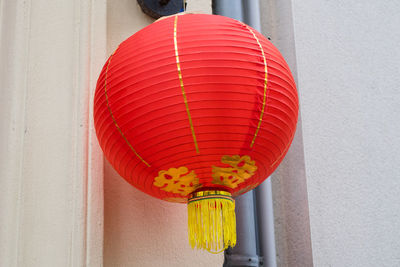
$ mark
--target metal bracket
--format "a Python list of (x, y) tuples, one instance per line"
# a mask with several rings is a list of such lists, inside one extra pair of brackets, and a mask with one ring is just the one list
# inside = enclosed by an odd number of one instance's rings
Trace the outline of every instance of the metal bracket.
[(167, 16), (175, 14), (180, 12), (184, 10), (185, 1), (183, 0), (137, 0), (137, 1), (141, 8), (143, 12), (153, 18), (157, 19), (163, 16)]

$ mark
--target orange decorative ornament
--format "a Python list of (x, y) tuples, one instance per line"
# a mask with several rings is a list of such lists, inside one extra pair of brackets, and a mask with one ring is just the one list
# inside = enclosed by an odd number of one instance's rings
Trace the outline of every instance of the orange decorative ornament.
[(192, 247), (204, 248), (210, 251), (219, 251), (236, 244), (236, 225), (233, 198), (254, 188), (266, 179), (277, 167), (287, 153), (295, 132), (298, 113), (298, 98), (295, 83), (288, 66), (279, 52), (269, 41), (254, 29), (238, 21), (222, 16), (199, 14), (186, 14), (172, 16), (159, 20), (136, 33), (122, 43), (108, 59), (98, 79), (94, 102), (94, 119), (98, 139), (107, 159), (124, 179), (137, 188), (150, 195), (166, 201), (188, 203), (189, 240)]

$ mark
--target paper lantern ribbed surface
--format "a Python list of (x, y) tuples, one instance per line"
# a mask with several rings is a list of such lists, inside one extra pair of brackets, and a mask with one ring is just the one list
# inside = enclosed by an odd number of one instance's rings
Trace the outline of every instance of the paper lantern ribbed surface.
[(238, 21), (220, 16), (200, 14), (186, 14), (168, 17), (157, 21), (136, 33), (122, 43), (108, 59), (98, 79), (94, 102), (94, 116), (97, 135), (105, 156), (122, 177), (135, 187), (152, 196), (168, 201), (189, 203), (189, 231), (191, 245), (214, 251), (236, 243), (233, 197), (244, 193), (256, 187), (270, 175), (284, 158), (295, 133), (298, 111), (298, 99), (295, 84), (288, 66), (279, 52), (269, 41), (254, 29)]

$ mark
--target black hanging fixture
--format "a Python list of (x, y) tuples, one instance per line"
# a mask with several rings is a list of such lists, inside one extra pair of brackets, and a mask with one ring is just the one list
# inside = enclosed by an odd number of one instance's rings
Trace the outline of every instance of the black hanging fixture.
[(143, 12), (153, 18), (157, 19), (164, 16), (168, 16), (171, 15), (184, 11), (186, 6), (186, 1), (184, 0), (137, 0), (137, 1), (141, 8)]

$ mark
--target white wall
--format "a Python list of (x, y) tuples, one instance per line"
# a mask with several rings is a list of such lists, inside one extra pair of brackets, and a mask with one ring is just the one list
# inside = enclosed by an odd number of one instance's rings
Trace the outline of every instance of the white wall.
[[(106, 161), (105, 168), (105, 232), (104, 263), (105, 267), (126, 266), (136, 266), (140, 267), (163, 266), (185, 267), (190, 266), (222, 266), (223, 254), (216, 255), (191, 249), (188, 242), (187, 225), (187, 214), (186, 205), (167, 203), (144, 194), (127, 183), (110, 166)], [(128, 0), (108, 0), (108, 16), (107, 20), (108, 40), (107, 46), (109, 54), (113, 52), (119, 43), (134, 33), (152, 22), (148, 16), (142, 13), (136, 1)], [(205, 13), (211, 13), (211, 1), (207, 0), (197, 1), (188, 1), (188, 11), (201, 11)]]
[(293, 15), (299, 91), (301, 99), (301, 109), (310, 216), (314, 266), (400, 266), (400, 121), (400, 48), (400, 2), (395, 0), (378, 1), (374, 0), (354, 1), (339, 0), (333, 1), (308, 0), (304, 1), (293, 1)]
[(21, 266), (102, 266), (103, 228), (103, 198), (102, 181), (103, 157), (94, 135), (91, 113), (91, 100), (97, 74), (105, 57), (106, 6), (100, 1), (81, 0), (67, 1), (57, 0), (53, 1), (35, 0), (0, 1), (0, 136), (0, 266), (8, 267)]

